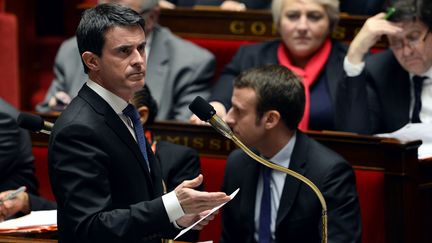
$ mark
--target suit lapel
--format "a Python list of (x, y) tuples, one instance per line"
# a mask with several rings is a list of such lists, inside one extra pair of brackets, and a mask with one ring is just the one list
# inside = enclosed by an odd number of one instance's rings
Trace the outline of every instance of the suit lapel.
[(371, 61), (366, 63), (366, 67), (369, 71), (374, 81), (373, 85), (377, 87), (378, 97), (381, 97), (380, 101), (382, 108), (382, 116), (385, 121), (385, 130), (392, 131), (398, 129), (409, 122), (410, 114), (411, 95), (409, 74), (401, 67), (391, 50), (386, 50), (371, 57)]
[(250, 232), (254, 232), (254, 225), (255, 203), (251, 203), (256, 201), (256, 190), (258, 181), (259, 173), (259, 163), (253, 160), (248, 157), (249, 161), (248, 166), (244, 169), (243, 174), (244, 172), (244, 178), (243, 183), (241, 188), (242, 194), (241, 205), (240, 214), (241, 212), (241, 217), (246, 224), (245, 229)]
[(149, 172), (147, 168), (146, 163), (143, 157), (138, 145), (134, 139), (125, 125), (114, 111), (105, 100), (104, 100), (86, 85), (84, 85), (80, 92), (79, 91), (79, 96), (88, 102), (90, 106), (92, 106), (97, 113), (104, 117), (106, 123), (113, 131), (129, 148), (135, 156), (140, 166), (143, 170), (144, 174), (150, 185), (152, 185), (152, 183)]
[(156, 157), (151, 149), (151, 147), (146, 141), (147, 152), (149, 160), (150, 166), (151, 172), (152, 170), (151, 176), (153, 184), (153, 187), (155, 194), (156, 197), (163, 195), (164, 191), (162, 179), (162, 170), (159, 162), (158, 162)]
[[(276, 230), (284, 218), (288, 215), (297, 196), (299, 187), (303, 182), (287, 174), (285, 181), (282, 195), (278, 211), (276, 222)], [(306, 162), (306, 156), (308, 148), (306, 137), (299, 131), (297, 131), (297, 136), (290, 162), (289, 169), (290, 169), (304, 176), (305, 172), (304, 166)]]
[[(392, 83), (389, 82), (388, 91), (391, 90), (393, 91), (395, 99), (391, 99), (391, 103), (392, 101), (400, 104), (391, 106), (390, 111), (394, 114), (400, 114), (399, 120), (404, 124), (409, 122), (411, 116), (410, 112), (411, 96), (411, 83), (409, 75), (401, 66), (394, 70), (399, 70), (399, 72), (393, 72), (389, 75), (394, 74), (387, 80), (392, 80)], [(399, 108), (402, 112), (399, 112)]]

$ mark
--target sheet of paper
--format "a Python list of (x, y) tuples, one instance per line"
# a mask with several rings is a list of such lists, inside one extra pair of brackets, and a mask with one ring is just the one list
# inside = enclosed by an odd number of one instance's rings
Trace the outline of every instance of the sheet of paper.
[(57, 210), (47, 210), (43, 211), (33, 211), (29, 214), (15, 219), (7, 220), (1, 223), (0, 224), (0, 232), (7, 231), (17, 229), (21, 229), (25, 228), (27, 229), (33, 227), (57, 225)]
[[(182, 230), (174, 239), (175, 240), (182, 235), (191, 229), (200, 222), (219, 209), (228, 202), (225, 202), (220, 205), (215, 207), (205, 216), (190, 226)], [(239, 187), (238, 189), (233, 192), (230, 196), (231, 200), (234, 198), (240, 189)]]
[(399, 140), (404, 141), (422, 140), (422, 144), (418, 150), (418, 158), (421, 159), (432, 157), (432, 124), (422, 123), (409, 123), (400, 129), (392, 133), (380, 134), (375, 135), (377, 136), (384, 137), (388, 137), (395, 138)]

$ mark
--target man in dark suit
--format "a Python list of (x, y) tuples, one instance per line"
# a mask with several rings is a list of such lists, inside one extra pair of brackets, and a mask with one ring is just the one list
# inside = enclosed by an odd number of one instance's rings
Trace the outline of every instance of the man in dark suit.
[[(296, 128), (303, 114), (305, 98), (303, 85), (291, 71), (281, 66), (271, 65), (252, 69), (243, 73), (234, 80), (234, 89), (232, 99), (232, 106), (226, 117), (226, 121), (238, 138), (248, 146), (257, 150), (259, 155), (273, 163), (290, 169), (304, 176), (313, 182), (322, 193), (327, 203), (328, 211), (328, 242), (361, 242), (361, 224), (359, 203), (355, 185), (355, 178), (352, 168), (348, 162), (334, 152), (311, 139)], [(240, 187), (239, 194), (228, 204), (224, 207), (222, 214), (222, 243), (283, 242), (321, 242), (321, 205), (317, 197), (310, 188), (295, 178), (277, 171), (271, 171), (250, 158), (243, 151), (237, 150), (228, 157), (222, 190), (229, 193)]]
[(28, 132), (18, 127), (16, 120), (18, 116), (19, 111), (2, 99), (0, 97), (0, 193), (0, 200), (4, 199), (12, 191), (22, 186), (26, 186), (26, 191), (19, 194), (15, 199), (6, 201), (0, 205), (0, 221), (12, 217), (28, 213), (33, 210), (56, 209), (55, 203), (38, 196), (38, 186), (36, 178), (34, 174), (34, 158), (32, 152), (32, 146), (29, 134)]
[[(148, 42), (146, 46), (146, 54), (148, 69), (146, 76), (146, 82), (153, 94), (159, 106), (158, 120), (172, 120), (187, 121), (192, 114), (187, 107), (196, 96), (209, 97), (215, 66), (215, 58), (209, 51), (179, 37), (175, 35), (167, 28), (158, 25), (160, 10), (158, 6), (158, 0), (110, 0), (106, 2), (118, 3), (129, 7), (142, 14), (146, 21), (146, 31)], [(63, 110), (73, 97), (75, 97), (87, 78), (82, 66), (75, 36), (62, 43), (55, 60), (54, 71), (55, 76), (43, 102), (35, 108), (40, 112), (46, 112), (52, 110)]]
[[(393, 5), (396, 10), (392, 16), (386, 19), (386, 14), (381, 13), (369, 18), (351, 44), (345, 59), (344, 68), (348, 77), (341, 84), (340, 98), (345, 110), (339, 118), (340, 124), (346, 126), (344, 130), (367, 134), (392, 132), (401, 128), (408, 123), (432, 123), (432, 36), (431, 31), (432, 23), (427, 20), (431, 18), (432, 12), (425, 10), (432, 8), (427, 6), (421, 7), (422, 1), (397, 0)], [(366, 55), (371, 47), (379, 40), (382, 35), (387, 36), (390, 49), (371, 56)], [(425, 9), (422, 14), (420, 14), (421, 9)], [(369, 83), (371, 90), (366, 87)], [(423, 2), (430, 5), (429, 1)]]
[[(144, 19), (134, 11), (128, 8), (113, 4), (102, 4), (84, 12), (77, 30), (77, 40), (85, 70), (89, 78), (76, 97), (57, 120), (52, 131), (49, 147), (49, 172), (54, 194), (58, 203), (58, 216), (59, 242), (160, 242), (162, 237), (172, 238), (180, 227), (187, 227), (195, 221), (207, 210), (230, 199), (225, 193), (217, 192), (212, 193), (196, 191), (192, 188), (200, 185), (203, 179), (202, 174), (190, 181), (185, 181), (174, 190), (162, 196), (163, 192), (161, 169), (144, 137), (137, 112), (129, 102), (134, 93), (143, 87), (146, 69), (145, 52), (146, 41)], [(207, 222), (203, 222), (195, 229), (200, 229)]]

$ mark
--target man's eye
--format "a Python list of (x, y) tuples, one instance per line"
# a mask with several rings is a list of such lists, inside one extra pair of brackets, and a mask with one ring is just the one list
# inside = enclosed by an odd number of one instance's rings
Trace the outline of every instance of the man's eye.
[(129, 48), (122, 48), (118, 51), (120, 51), (120, 53), (127, 54), (131, 53), (130, 52)]
[(407, 36), (407, 40), (411, 42), (412, 41), (416, 41), (420, 39), (420, 35), (418, 34), (412, 34), (414, 35)]
[(145, 49), (145, 45), (139, 45), (137, 49), (140, 53), (143, 53)]

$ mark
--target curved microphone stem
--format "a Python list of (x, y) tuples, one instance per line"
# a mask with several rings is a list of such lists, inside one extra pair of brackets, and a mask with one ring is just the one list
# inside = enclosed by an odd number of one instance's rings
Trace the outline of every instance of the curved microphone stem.
[(246, 146), (236, 137), (228, 126), (225, 127), (225, 122), (220, 122), (223, 120), (216, 115), (213, 115), (208, 122), (219, 132), (226, 137), (230, 139), (248, 155), (255, 160), (260, 163), (272, 169), (285, 173), (294, 177), (308, 185), (316, 194), (321, 204), (322, 208), (322, 242), (327, 243), (327, 206), (324, 198), (322, 194), (315, 184), (307, 178), (300, 174), (287, 168), (272, 163), (257, 155), (253, 152)]

